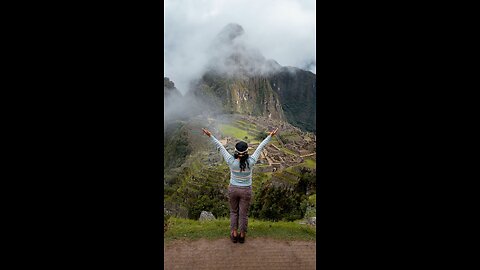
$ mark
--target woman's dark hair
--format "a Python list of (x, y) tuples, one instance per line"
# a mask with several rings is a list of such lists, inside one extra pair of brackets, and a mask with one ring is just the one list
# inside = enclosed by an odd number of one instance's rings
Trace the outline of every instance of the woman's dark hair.
[(238, 142), (235, 146), (235, 150), (234, 157), (235, 159), (240, 158), (240, 171), (244, 171), (246, 166), (247, 167), (250, 169), (249, 167), (248, 156), (249, 158), (248, 150), (248, 146), (246, 142), (240, 141), (242, 142)]

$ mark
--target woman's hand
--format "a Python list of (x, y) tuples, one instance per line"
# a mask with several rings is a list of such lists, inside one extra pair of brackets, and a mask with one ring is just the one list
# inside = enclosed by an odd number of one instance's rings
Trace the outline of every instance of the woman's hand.
[(270, 136), (272, 136), (272, 137), (277, 133), (278, 129), (277, 127), (274, 131), (270, 132)]
[(204, 128), (202, 128), (203, 131), (205, 135), (207, 135), (209, 138), (211, 136), (211, 132)]

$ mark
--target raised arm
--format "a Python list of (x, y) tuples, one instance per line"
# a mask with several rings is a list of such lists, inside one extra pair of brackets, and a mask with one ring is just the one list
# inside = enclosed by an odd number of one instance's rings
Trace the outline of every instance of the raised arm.
[(211, 141), (215, 144), (216, 148), (220, 150), (220, 152), (224, 158), (228, 165), (234, 161), (234, 157), (229, 153), (228, 152), (225, 148), (209, 131), (205, 129), (203, 129), (203, 131), (206, 135), (210, 137)]
[(272, 137), (273, 136), (277, 133), (278, 129), (279, 128), (277, 128), (268, 135), (260, 144), (255, 151), (252, 156), (251, 156), (255, 163), (257, 162), (261, 152), (263, 149), (270, 141)]
[(268, 135), (259, 145), (256, 149), (252, 156), (251, 156), (254, 161), (254, 163), (256, 163), (259, 157), (261, 152), (263, 149), (268, 143), (271, 140), (272, 136), (270, 135)]

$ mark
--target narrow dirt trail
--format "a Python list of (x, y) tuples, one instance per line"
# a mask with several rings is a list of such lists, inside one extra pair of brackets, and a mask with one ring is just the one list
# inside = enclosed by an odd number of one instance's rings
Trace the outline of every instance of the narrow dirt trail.
[(164, 269), (212, 269), (210, 270), (225, 269), (231, 270), (238, 269), (251, 269), (274, 270), (281, 269), (308, 270), (316, 268), (316, 242), (312, 241), (298, 241), (278, 240), (266, 238), (247, 238), (244, 244), (233, 243), (228, 239), (208, 240), (204, 239), (193, 241), (175, 241), (164, 245)]

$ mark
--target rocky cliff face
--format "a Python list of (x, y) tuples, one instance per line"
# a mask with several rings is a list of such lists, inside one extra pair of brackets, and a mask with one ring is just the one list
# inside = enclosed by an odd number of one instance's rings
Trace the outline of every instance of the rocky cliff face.
[(197, 91), (193, 92), (196, 97), (201, 99), (215, 109), (219, 109), (224, 112), (260, 116), (264, 116), (269, 118), (281, 120), (286, 120), (283, 111), (278, 94), (272, 88), (267, 78), (259, 76), (253, 77), (225, 77), (221, 75), (209, 73), (204, 76), (198, 83), (197, 87)]
[(276, 73), (268, 77), (269, 82), (278, 95), (287, 121), (291, 124), (305, 130), (312, 132), (316, 132), (316, 75), (310, 72), (295, 68), (290, 68), (283, 67)]

